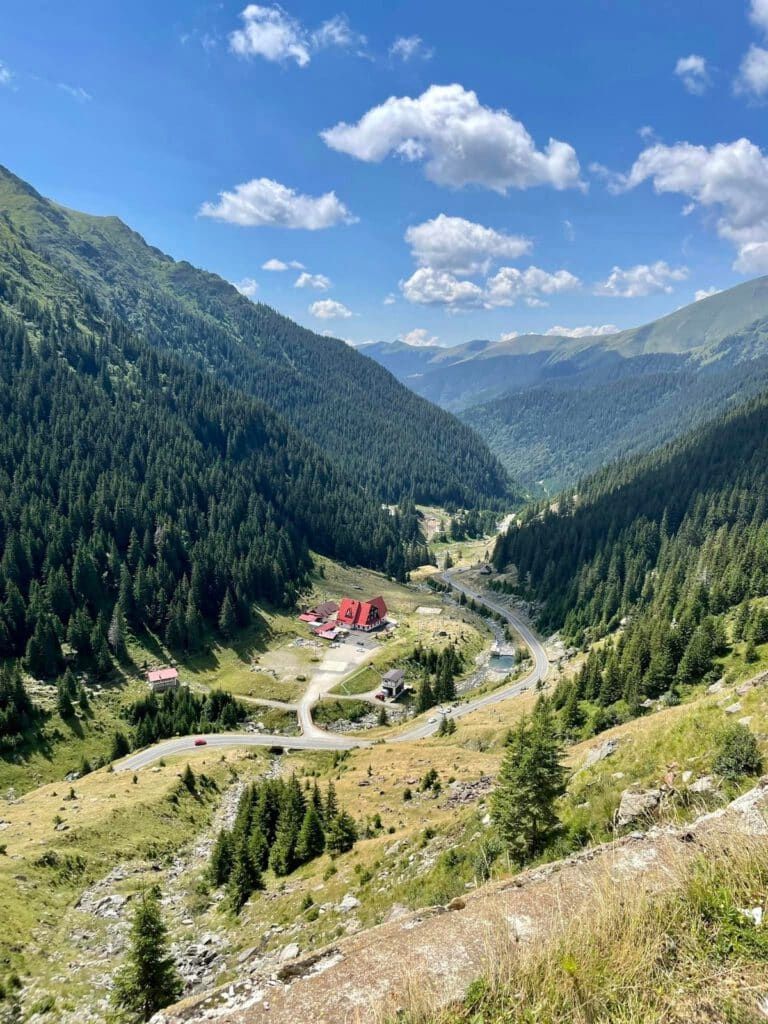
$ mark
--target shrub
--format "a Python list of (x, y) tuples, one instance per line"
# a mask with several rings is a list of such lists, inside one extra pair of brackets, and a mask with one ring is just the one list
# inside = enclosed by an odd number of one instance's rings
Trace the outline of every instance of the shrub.
[(762, 760), (756, 738), (748, 728), (743, 725), (736, 723), (723, 730), (720, 737), (718, 749), (713, 765), (714, 771), (724, 779), (734, 781), (745, 775), (758, 775), (762, 767)]

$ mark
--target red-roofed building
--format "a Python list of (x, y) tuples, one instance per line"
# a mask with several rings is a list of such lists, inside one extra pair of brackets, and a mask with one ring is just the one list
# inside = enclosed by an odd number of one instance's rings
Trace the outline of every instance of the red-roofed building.
[(161, 669), (150, 671), (147, 675), (148, 682), (153, 692), (164, 692), (164, 691), (177, 688), (179, 684), (179, 675), (177, 668), (166, 667)]
[(370, 631), (378, 627), (386, 620), (387, 612), (387, 607), (382, 597), (376, 597), (367, 601), (362, 602), (351, 598), (343, 598), (339, 608), (336, 621), (338, 625), (350, 629), (365, 631)]

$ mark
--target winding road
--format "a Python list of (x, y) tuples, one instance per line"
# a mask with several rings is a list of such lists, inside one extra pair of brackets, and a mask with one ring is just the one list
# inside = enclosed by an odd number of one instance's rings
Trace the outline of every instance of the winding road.
[[(314, 693), (306, 695), (299, 705), (299, 718), (303, 731), (299, 736), (258, 733), (214, 733), (198, 737), (186, 736), (168, 739), (130, 755), (114, 765), (115, 771), (136, 771), (166, 757), (195, 749), (195, 739), (204, 739), (206, 748), (257, 747), (277, 746), (295, 750), (347, 750), (372, 746), (370, 741), (326, 732), (313, 723), (311, 715), (311, 705), (317, 698)], [(533, 659), (531, 671), (522, 679), (486, 695), (461, 703), (452, 710), (452, 717), (457, 720), (480, 709), (494, 705), (527, 691), (546, 678), (549, 667), (547, 655), (539, 639), (527, 624), (514, 612), (472, 589), (456, 578), (465, 570), (455, 569), (441, 574), (441, 578), (451, 586), (500, 615), (518, 632), (529, 648)], [(385, 739), (386, 743), (411, 742), (428, 737), (438, 731), (439, 721), (422, 720), (408, 729)], [(439, 720), (440, 714), (436, 711), (432, 717)]]

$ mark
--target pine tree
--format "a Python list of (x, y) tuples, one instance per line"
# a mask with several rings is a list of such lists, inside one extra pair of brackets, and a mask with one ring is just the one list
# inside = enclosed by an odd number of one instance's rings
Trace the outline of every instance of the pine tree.
[(130, 945), (124, 965), (117, 971), (112, 997), (112, 1004), (126, 1022), (145, 1022), (155, 1013), (179, 998), (183, 990), (182, 982), (168, 948), (167, 930), (162, 920), (158, 889), (149, 889), (140, 896), (135, 906), (130, 936)]
[(420, 684), (417, 695), (416, 707), (417, 713), (425, 712), (435, 705), (435, 697), (430, 682), (429, 675), (425, 672)]
[(254, 891), (263, 887), (263, 883), (259, 867), (252, 859), (249, 851), (247, 837), (243, 836), (236, 843), (233, 855), (232, 869), (227, 883), (231, 904), (237, 914), (249, 899)]
[(496, 787), (491, 796), (491, 814), (511, 857), (518, 863), (524, 863), (543, 850), (558, 827), (555, 803), (565, 790), (565, 772), (560, 760), (562, 751), (556, 737), (552, 715), (548, 702), (541, 698), (530, 720), (522, 719), (511, 735), (501, 766)]
[(122, 607), (118, 601), (114, 607), (107, 636), (109, 646), (116, 657), (121, 661), (127, 659), (127, 650), (125, 638), (125, 620)]
[(232, 833), (225, 829), (221, 829), (217, 836), (211, 854), (208, 867), (208, 874), (212, 884), (216, 887), (223, 885), (228, 881), (232, 869), (233, 859), (233, 848)]
[(347, 811), (342, 811), (328, 823), (326, 831), (326, 848), (328, 852), (334, 855), (346, 852), (352, 849), (358, 837), (357, 829), (353, 820)]
[(296, 858), (299, 863), (306, 863), (323, 853), (325, 846), (325, 836), (320, 818), (313, 804), (311, 802), (306, 810), (296, 845)]
[(218, 625), (221, 632), (225, 637), (230, 639), (235, 636), (237, 628), (237, 622), (235, 605), (230, 590), (227, 590), (221, 607), (218, 619)]

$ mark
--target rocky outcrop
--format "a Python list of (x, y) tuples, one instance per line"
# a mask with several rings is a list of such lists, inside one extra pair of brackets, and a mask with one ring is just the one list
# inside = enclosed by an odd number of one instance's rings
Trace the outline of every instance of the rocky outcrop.
[(277, 966), (258, 961), (244, 963), (238, 980), (205, 996), (193, 998), (154, 1017), (155, 1024), (197, 1024), (206, 1020), (225, 1024), (297, 1024), (308, 1020), (316, 1024), (372, 1024), (388, 1014), (395, 1015), (413, 978), (438, 1006), (461, 997), (469, 983), (485, 971), (489, 948), (495, 945), (513, 956), (515, 948), (547, 935), (563, 914), (574, 916), (588, 914), (594, 904), (596, 888), (608, 885), (657, 895), (675, 878), (668, 865), (683, 864), (729, 841), (768, 836), (768, 779), (726, 807), (706, 815), (684, 829), (667, 826), (637, 833), (469, 893), (448, 906), (400, 915), (384, 924), (338, 941), (335, 945)]

